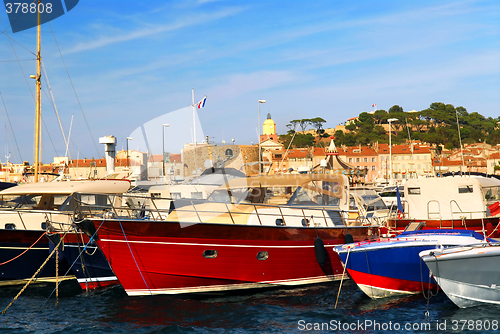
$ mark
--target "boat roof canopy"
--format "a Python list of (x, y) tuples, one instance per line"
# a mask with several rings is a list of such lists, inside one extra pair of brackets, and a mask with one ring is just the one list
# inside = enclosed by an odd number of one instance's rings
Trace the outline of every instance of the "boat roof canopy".
[(129, 189), (131, 184), (129, 180), (86, 180), (84, 181), (71, 181), (39, 183), (34, 183), (24, 184), (9, 188), (0, 192), (0, 195), (21, 195), (52, 194), (66, 194), (81, 193), (104, 194), (124, 193)]
[(230, 180), (225, 184), (219, 187), (218, 189), (253, 188), (279, 187), (296, 186), (303, 186), (313, 181), (336, 182), (343, 184), (346, 182), (346, 176), (339, 174), (284, 174), (282, 175), (261, 176), (240, 178)]

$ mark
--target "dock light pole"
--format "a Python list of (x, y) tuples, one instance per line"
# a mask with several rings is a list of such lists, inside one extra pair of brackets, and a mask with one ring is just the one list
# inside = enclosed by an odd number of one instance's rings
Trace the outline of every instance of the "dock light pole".
[(129, 166), (129, 150), (128, 141), (133, 139), (130, 137), (126, 137), (126, 151), (127, 149), (126, 158), (126, 167), (128, 170)]
[(162, 124), (162, 170), (164, 178), (165, 176), (165, 157), (164, 140), (164, 129), (165, 127), (169, 127), (169, 124)]
[(261, 175), (261, 154), (261, 126), (262, 126), (261, 122), (260, 113), (260, 104), (265, 103), (266, 103), (266, 100), (258, 100), (258, 120), (259, 124), (258, 129), (259, 139), (258, 137), (259, 143), (259, 175)]
[(392, 118), (387, 120), (389, 123), (389, 139), (390, 157), (390, 171), (389, 180), (389, 184), (392, 185), (393, 176), (392, 171), (392, 143), (391, 138), (392, 122), (398, 121), (398, 119), (394, 118)]

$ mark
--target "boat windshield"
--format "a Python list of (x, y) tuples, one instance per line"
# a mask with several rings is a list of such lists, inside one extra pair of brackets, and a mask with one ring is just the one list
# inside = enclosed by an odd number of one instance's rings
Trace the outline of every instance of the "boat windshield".
[(40, 195), (28, 195), (24, 194), (22, 195), (4, 195), (0, 196), (0, 208), (5, 209), (37, 209), (54, 210), (58, 210), (61, 205), (65, 202), (69, 195), (57, 195), (48, 197)]
[[(373, 190), (369, 189), (357, 189), (353, 188), (355, 189), (351, 189), (352, 193), (357, 195), (361, 202), (357, 205), (362, 205), (364, 209), (368, 212), (373, 211), (383, 210), (388, 209), (380, 195)], [(356, 209), (357, 207), (355, 199), (351, 195), (350, 200), (350, 209)]]
[(491, 201), (500, 200), (500, 187), (498, 186), (494, 186), (492, 187), (483, 187), (482, 190), (484, 197), (487, 201)]
[(254, 187), (250, 187), (230, 189), (219, 189), (214, 191), (207, 200), (210, 202), (236, 203), (242, 203), (282, 205), (318, 205), (339, 206), (340, 199), (333, 195), (338, 193), (340, 189), (340, 184), (336, 182), (317, 182), (319, 183), (311, 182), (301, 186), (290, 186)]

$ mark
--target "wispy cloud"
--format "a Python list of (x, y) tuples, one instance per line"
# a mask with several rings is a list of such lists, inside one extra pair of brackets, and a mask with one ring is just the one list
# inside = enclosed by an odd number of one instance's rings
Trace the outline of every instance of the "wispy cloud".
[(191, 15), (172, 23), (153, 27), (139, 28), (133, 31), (124, 31), (123, 33), (110, 36), (104, 36), (90, 42), (81, 42), (69, 49), (64, 51), (64, 54), (70, 54), (95, 49), (105, 47), (112, 44), (120, 43), (138, 39), (166, 32), (170, 32), (182, 29), (190, 26), (199, 25), (234, 15), (245, 9), (242, 7), (234, 7), (222, 10), (217, 12), (208, 14), (203, 13), (195, 15)]

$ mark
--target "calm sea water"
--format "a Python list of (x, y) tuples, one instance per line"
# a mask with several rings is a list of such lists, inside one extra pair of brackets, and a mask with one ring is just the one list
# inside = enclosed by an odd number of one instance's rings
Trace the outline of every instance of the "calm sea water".
[[(335, 303), (339, 286), (338, 282), (304, 288), (261, 291), (239, 294), (204, 297), (157, 296), (151, 297), (128, 297), (120, 286), (83, 294), (75, 282), (64, 282), (60, 289), (57, 308), (55, 296), (48, 298), (54, 290), (54, 284), (34, 285), (28, 288), (0, 318), (0, 333), (135, 333), (299, 333), (308, 331), (339, 333), (375, 333), (398, 332), (404, 333), (483, 332), (499, 332), (500, 307), (488, 306), (466, 309), (459, 309), (441, 292), (431, 299), (427, 308), (427, 300), (421, 296), (372, 300), (365, 296), (352, 281), (345, 281), (336, 310)], [(0, 306), (2, 310), (10, 303), (21, 287), (0, 288)]]

